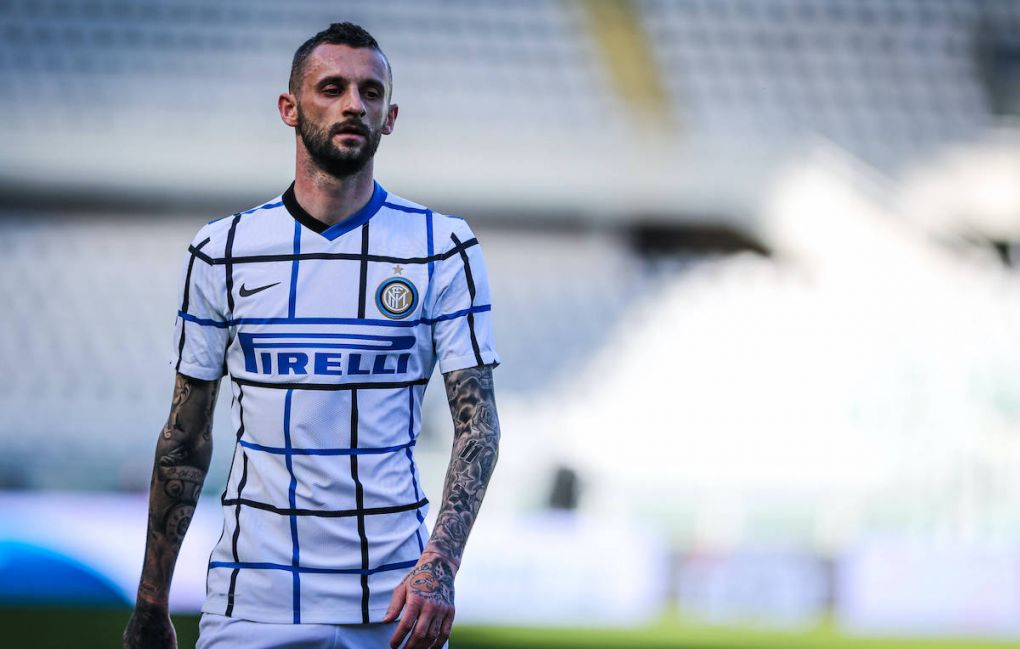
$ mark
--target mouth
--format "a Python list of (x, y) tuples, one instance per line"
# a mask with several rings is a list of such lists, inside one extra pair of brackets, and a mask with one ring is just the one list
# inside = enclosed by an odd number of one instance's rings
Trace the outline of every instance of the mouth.
[(358, 125), (345, 125), (336, 130), (333, 137), (339, 137), (343, 139), (354, 138), (358, 138), (362, 140), (367, 140), (367, 133), (365, 129)]

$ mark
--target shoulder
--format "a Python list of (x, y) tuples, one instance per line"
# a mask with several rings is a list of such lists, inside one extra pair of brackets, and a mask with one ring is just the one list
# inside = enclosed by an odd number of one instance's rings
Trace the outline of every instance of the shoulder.
[(437, 250), (444, 251), (450, 250), (457, 245), (457, 241), (463, 242), (474, 239), (474, 235), (464, 216), (445, 214), (434, 210), (426, 206), (394, 194), (388, 193), (383, 205), (389, 209), (427, 219), (431, 222), (433, 240)]
[(238, 219), (256, 218), (262, 213), (275, 210), (283, 206), (282, 197), (278, 196), (270, 200), (250, 208), (211, 220), (199, 229), (192, 241), (190, 248), (201, 258), (222, 257), (232, 228)]
[(383, 206), (392, 210), (409, 214), (425, 215), (429, 213), (434, 213), (431, 209), (421, 204), (414, 202), (388, 191), (383, 202)]
[(438, 249), (447, 253), (456, 248), (474, 245), (477, 241), (473, 232), (465, 218), (458, 216), (440, 214), (436, 220), (435, 231), (435, 239)]

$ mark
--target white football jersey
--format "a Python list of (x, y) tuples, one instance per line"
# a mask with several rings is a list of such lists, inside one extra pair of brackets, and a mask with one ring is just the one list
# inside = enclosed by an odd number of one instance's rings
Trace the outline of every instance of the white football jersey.
[(371, 201), (357, 213), (329, 228), (299, 207), (292, 188), (271, 202), (203, 226), (190, 247), (182, 275), (179, 312), (175, 327), (172, 361), (178, 372), (198, 379), (215, 380), (229, 373), (237, 444), (222, 501), (224, 531), (210, 558), (204, 612), (272, 623), (365, 623), (381, 621), (395, 586), (416, 562), (427, 539), (427, 501), (421, 489), (413, 451), (420, 430), (422, 397), (437, 360), (442, 372), (499, 362), (493, 343), (487, 274), (477, 240), (463, 219), (442, 215), (388, 193), (376, 183)]

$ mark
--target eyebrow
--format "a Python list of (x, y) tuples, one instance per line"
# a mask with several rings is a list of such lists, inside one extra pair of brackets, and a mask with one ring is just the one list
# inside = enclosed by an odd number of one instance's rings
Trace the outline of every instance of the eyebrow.
[[(316, 83), (316, 87), (322, 87), (329, 84), (334, 83), (338, 85), (345, 85), (351, 81), (351, 80), (341, 75), (329, 75), (320, 80)], [(375, 87), (381, 90), (385, 91), (385, 84), (374, 78), (368, 78), (361, 81), (358, 85), (366, 85)]]

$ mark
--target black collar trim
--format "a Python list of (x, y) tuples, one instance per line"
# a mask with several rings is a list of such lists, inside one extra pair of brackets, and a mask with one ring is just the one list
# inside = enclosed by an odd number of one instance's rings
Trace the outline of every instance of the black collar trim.
[(387, 193), (377, 182), (373, 182), (373, 193), (368, 203), (355, 213), (333, 225), (329, 225), (317, 219), (310, 214), (298, 203), (294, 190), (295, 183), (292, 183), (282, 196), (282, 200), (287, 211), (302, 225), (330, 240), (334, 240), (340, 236), (362, 225), (372, 218), (382, 207), (387, 197)]
[(298, 202), (294, 190), (295, 182), (292, 182), (282, 196), (283, 202), (287, 210), (296, 220), (309, 229), (320, 234), (330, 226), (310, 215)]

